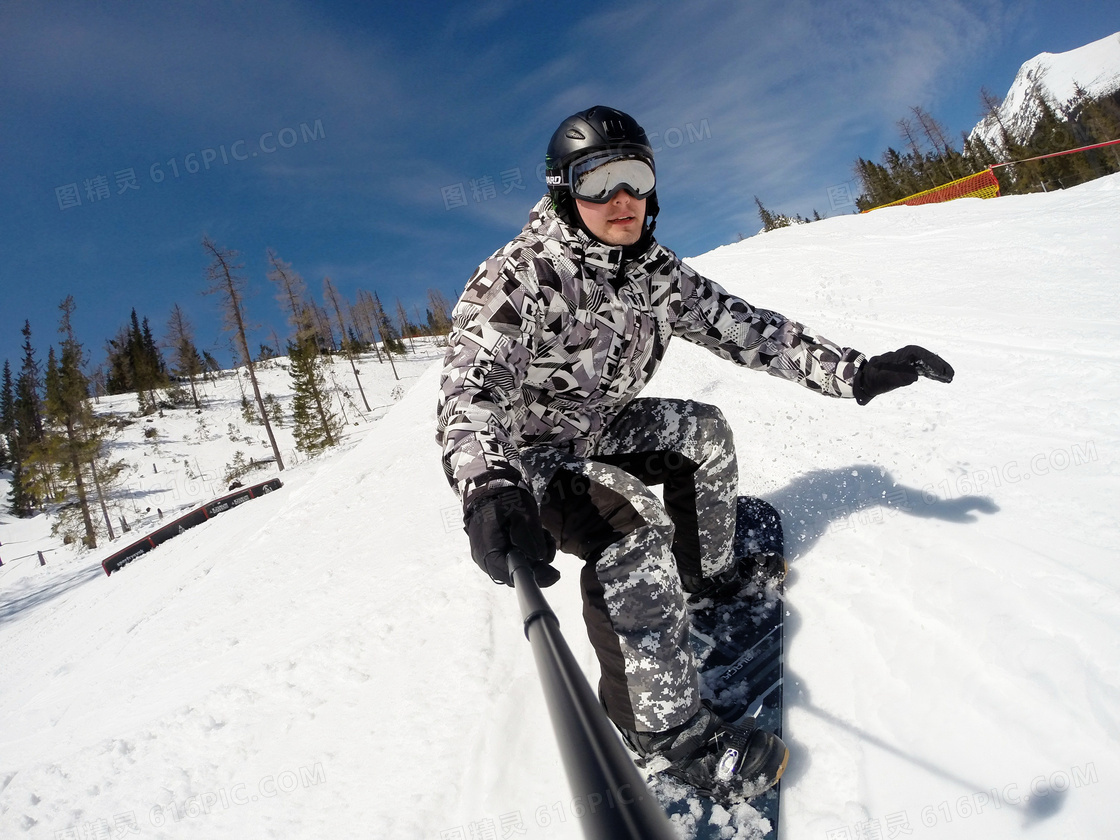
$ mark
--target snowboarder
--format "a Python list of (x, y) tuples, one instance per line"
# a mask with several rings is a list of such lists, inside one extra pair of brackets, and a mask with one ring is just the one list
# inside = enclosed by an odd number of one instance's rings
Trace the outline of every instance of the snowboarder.
[[(463, 503), (465, 528), (475, 562), (497, 583), (509, 584), (506, 555), (516, 548), (529, 558), (542, 587), (560, 579), (552, 563), (557, 548), (581, 558), (585, 623), (601, 667), (600, 699), (635, 754), (665, 759), (669, 772), (707, 791), (732, 788), (752, 794), (778, 781), (789, 753), (776, 734), (732, 727), (701, 702), (697, 670), (689, 647), (686, 599), (691, 592), (726, 598), (755, 573), (731, 553), (738, 471), (731, 431), (719, 408), (690, 400), (637, 397), (658, 368), (671, 338), (678, 335), (738, 364), (797, 382), (826, 396), (856, 399), (859, 404), (925, 376), (950, 382), (954, 371), (940, 357), (915, 345), (868, 359), (856, 350), (839, 346), (775, 312), (754, 307), (688, 267), (652, 237), (658, 210), (654, 156), (644, 129), (629, 115), (600, 105), (566, 118), (551, 137), (546, 156), (547, 195), (534, 207), (522, 232), (475, 270), (455, 308), (439, 396), (437, 435), (446, 475)], [(663, 484), (663, 503), (648, 487)]]

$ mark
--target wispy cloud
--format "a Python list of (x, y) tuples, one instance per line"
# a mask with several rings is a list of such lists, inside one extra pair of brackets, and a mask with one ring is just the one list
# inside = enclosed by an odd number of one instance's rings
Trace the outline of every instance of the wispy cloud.
[[(46, 309), (30, 295), (5, 305), (11, 317), (0, 317), (0, 338), (13, 336), (28, 315), (50, 324), (55, 302), (76, 283), (137, 301), (152, 293), (146, 262), (170, 277), (177, 257), (187, 275), (198, 270), (197, 239), (206, 228), (259, 264), (266, 246), (279, 247), (287, 259), (356, 276), (379, 265), (390, 283), (459, 285), (476, 263), (521, 228), (528, 208), (545, 190), (535, 173), (552, 130), (564, 116), (596, 103), (631, 111), (657, 139), (663, 240), (685, 253), (699, 253), (755, 228), (754, 194), (775, 209), (806, 213), (824, 204), (827, 187), (848, 179), (855, 156), (876, 156), (895, 138), (893, 124), (914, 103), (932, 108), (959, 95), (959, 79), (993, 46), (1022, 36), (1021, 16), (1047, 17), (1039, 0), (951, 0), (933, 5), (856, 0), (827, 4), (796, 0), (780, 5), (724, 0), (533, 3), (522, 0), (404, 4), (267, 0), (259, 3), (101, 4), (61, 1), (0, 3), (0, 110), (5, 144), (0, 169), (8, 192), (0, 210), (5, 277), (34, 276)], [(187, 155), (244, 140), (243, 150), (267, 134), (322, 122), (318, 140), (200, 172), (183, 173)], [(84, 181), (134, 166), (142, 190), (102, 201), (89, 199)], [(53, 191), (74, 183), (83, 206), (62, 211)], [(519, 169), (524, 189), (505, 193), (501, 174)], [(465, 202), (448, 202), (445, 188), (461, 188)], [(160, 184), (148, 176), (153, 163), (167, 176)]]
[(702, 143), (682, 144), (663, 160), (664, 183), (693, 206), (703, 197), (734, 199), (754, 213), (753, 194), (767, 192), (792, 200), (808, 173), (830, 167), (831, 173), (820, 172), (822, 204), (827, 186), (850, 177), (847, 168), (835, 170), (835, 147), (840, 142), (854, 149), (855, 138), (875, 138), (865, 154), (880, 152), (879, 140), (911, 105), (935, 103), (960, 67), (968, 65), (1016, 12), (1009, 3), (948, 2), (930, 6), (863, 1), (828, 5), (799, 0), (778, 7), (711, 0), (651, 9), (645, 2), (616, 7), (587, 19), (574, 36), (585, 41), (585, 54), (599, 57), (585, 64), (584, 73), (564, 91), (571, 103), (595, 90), (596, 73), (608, 74), (648, 127), (706, 123), (711, 132)]

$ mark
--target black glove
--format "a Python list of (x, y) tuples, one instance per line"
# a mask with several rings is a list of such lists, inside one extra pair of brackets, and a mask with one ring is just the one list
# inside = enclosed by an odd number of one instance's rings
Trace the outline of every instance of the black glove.
[(952, 382), (954, 369), (937, 355), (919, 346), (910, 345), (900, 349), (870, 358), (861, 365), (853, 382), (853, 390), (858, 405), (865, 405), (874, 397), (900, 387), (913, 384), (921, 375), (940, 382)]
[(507, 554), (514, 549), (520, 550), (529, 561), (538, 584), (543, 587), (549, 586), (559, 580), (561, 574), (551, 564), (555, 556), (556, 543), (541, 525), (537, 504), (531, 495), (522, 488), (505, 487), (483, 493), (472, 501), (464, 517), (465, 529), (470, 541), (473, 559), (494, 582), (512, 586), (507, 563)]

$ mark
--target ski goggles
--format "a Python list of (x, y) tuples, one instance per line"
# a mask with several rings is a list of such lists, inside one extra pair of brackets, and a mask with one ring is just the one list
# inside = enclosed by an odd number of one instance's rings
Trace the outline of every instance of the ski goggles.
[(570, 191), (575, 197), (585, 201), (602, 204), (610, 201), (619, 190), (624, 189), (636, 198), (643, 199), (652, 194), (656, 183), (655, 172), (651, 161), (635, 154), (615, 152), (594, 153), (571, 164), (568, 170), (568, 183)]

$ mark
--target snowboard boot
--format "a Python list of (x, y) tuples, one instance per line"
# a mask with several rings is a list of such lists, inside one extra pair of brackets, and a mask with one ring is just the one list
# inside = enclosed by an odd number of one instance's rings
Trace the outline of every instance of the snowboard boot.
[(684, 724), (660, 733), (643, 733), (621, 730), (625, 741), (639, 757), (642, 765), (653, 764), (654, 759), (662, 758), (669, 766), (651, 768), (694, 787), (702, 795), (720, 798), (730, 796), (753, 797), (776, 785), (787, 767), (789, 750), (779, 737), (769, 732), (755, 728), (753, 718), (744, 726), (725, 723), (705, 702), (696, 714)]
[(761, 588), (769, 585), (780, 586), (784, 580), (788, 571), (788, 565), (784, 557), (777, 552), (767, 551), (746, 558), (742, 558), (737, 561), (741, 576), (748, 582), (755, 583)]
[(709, 598), (716, 603), (724, 603), (733, 599), (743, 587), (745, 583), (741, 576), (738, 561), (730, 569), (710, 577), (700, 577), (681, 573), (682, 587), (687, 594), (689, 603), (695, 604)]
[(682, 587), (688, 595), (689, 604), (699, 604), (707, 598), (718, 604), (726, 603), (737, 597), (745, 587), (751, 586), (753, 591), (760, 591), (769, 586), (780, 587), (786, 576), (788, 566), (783, 556), (776, 552), (764, 552), (737, 559), (729, 570), (707, 578), (696, 577), (681, 573)]

